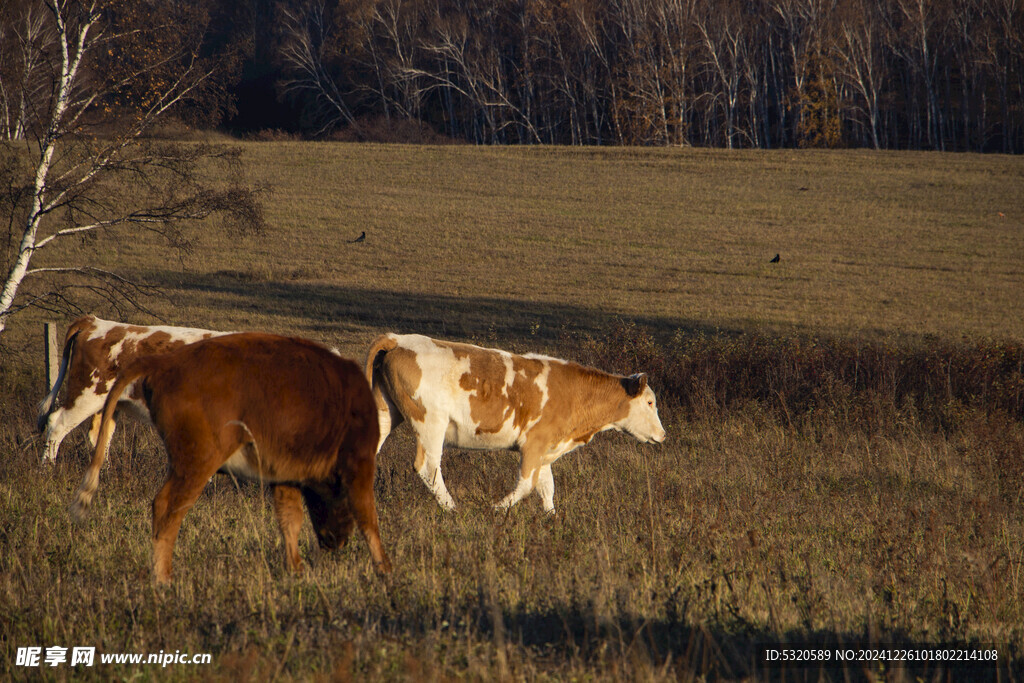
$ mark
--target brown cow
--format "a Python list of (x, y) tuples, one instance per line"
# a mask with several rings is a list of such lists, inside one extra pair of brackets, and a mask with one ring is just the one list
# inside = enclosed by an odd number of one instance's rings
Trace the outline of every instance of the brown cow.
[(642, 442), (661, 443), (666, 437), (646, 375), (618, 376), (562, 360), (533, 354), (522, 356), (495, 349), (431, 339), (421, 335), (384, 334), (371, 345), (365, 368), (377, 402), (381, 425), (380, 448), (393, 427), (408, 418), (417, 436), (416, 470), (444, 509), (455, 508), (439, 468), (444, 444), (471, 449), (513, 449), (521, 452), (520, 479), (516, 489), (497, 505), (506, 510), (536, 488), (545, 510), (554, 513), (554, 481), (550, 466), (563, 455), (590, 441), (596, 433), (611, 429), (627, 432)]
[(275, 509), (285, 542), (288, 567), (301, 571), (297, 540), (302, 521), (301, 501), (304, 497), (320, 545), (331, 550), (345, 544), (354, 524), (358, 524), (368, 544), (378, 572), (387, 574), (392, 568), (380, 541), (373, 488), (376, 448), (380, 434), (375, 403), (360, 367), (311, 341), (245, 332), (203, 340), (165, 354), (140, 358), (122, 370), (105, 403), (96, 451), (72, 505), (72, 513), (81, 519), (93, 498), (110, 439), (112, 413), (124, 389), (136, 381), (151, 419), (165, 443), (169, 462), (168, 477), (153, 503), (154, 574), (161, 583), (171, 579), (173, 546), (182, 520), (214, 473), (224, 471), (273, 483)]
[[(39, 405), (38, 428), (44, 433), (45, 447), (42, 462), (54, 462), (61, 443), (68, 433), (88, 418), (93, 416), (93, 423), (89, 433), (90, 442), (95, 446), (98, 433), (100, 412), (120, 369), (142, 356), (168, 352), (188, 343), (228, 333), (193, 328), (131, 325), (101, 319), (88, 315), (75, 320), (68, 328), (57, 378), (50, 392)], [(145, 406), (133, 397), (133, 390), (122, 395), (121, 407), (130, 406), (136, 414), (145, 415)], [(57, 396), (62, 386), (67, 386), (63, 407), (57, 407)]]

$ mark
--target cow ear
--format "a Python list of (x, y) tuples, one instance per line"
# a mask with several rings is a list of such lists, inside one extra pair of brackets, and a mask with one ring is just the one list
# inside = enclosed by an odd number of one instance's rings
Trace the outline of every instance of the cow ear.
[(647, 386), (647, 375), (644, 373), (637, 373), (622, 379), (622, 384), (627, 394), (631, 397), (635, 397), (641, 394)]

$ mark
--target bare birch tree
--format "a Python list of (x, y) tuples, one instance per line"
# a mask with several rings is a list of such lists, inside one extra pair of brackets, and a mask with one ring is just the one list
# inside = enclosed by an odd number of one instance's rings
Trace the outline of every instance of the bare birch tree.
[(425, 84), (423, 93), (434, 89), (445, 89), (456, 92), (464, 98), (476, 112), (482, 125), (478, 142), (503, 142), (505, 129), (519, 126), (530, 142), (542, 142), (540, 135), (533, 123), (518, 104), (499, 52), (500, 43), (490, 38), (497, 38), (496, 26), (488, 24), (487, 19), (498, 13), (494, 11), (490, 16), (475, 18), (473, 26), (467, 17), (446, 18), (438, 14), (431, 24), (431, 33), (422, 45), (422, 50), (436, 64), (444, 67), (406, 70), (406, 78), (420, 78)]
[(52, 41), (52, 36), (48, 35), (45, 13), (38, 5), (11, 3), (0, 9), (0, 139), (21, 140), (25, 137), (27, 123), (35, 109), (39, 107), (45, 93), (40, 85), (44, 77), (38, 72), (46, 66), (43, 48)]
[(928, 145), (934, 149), (944, 150), (944, 140), (942, 136), (942, 112), (938, 104), (936, 81), (938, 50), (936, 44), (940, 39), (937, 34), (944, 24), (937, 16), (938, 8), (925, 0), (897, 0), (896, 4), (902, 15), (905, 31), (904, 40), (896, 43), (896, 49), (916, 78), (923, 85), (926, 125), (926, 134)]
[(885, 64), (883, 56), (881, 20), (877, 16), (877, 9), (872, 2), (865, 0), (855, 0), (848, 12), (839, 19), (839, 38), (837, 52), (842, 74), (863, 102), (862, 112), (867, 121), (867, 126), (870, 131), (872, 146), (876, 149), (880, 148), (879, 126), (880, 122), (880, 104), (885, 76)]
[(735, 145), (738, 135), (737, 117), (743, 77), (742, 68), (747, 47), (742, 11), (738, 4), (724, 3), (697, 16), (695, 22), (705, 47), (706, 68), (711, 76), (712, 82), (717, 81), (712, 101), (720, 102), (725, 120), (725, 144), (731, 150)]
[(284, 43), (281, 49), (281, 56), (286, 68), (286, 74), (282, 86), (285, 94), (308, 94), (314, 104), (314, 116), (320, 126), (316, 134), (321, 134), (342, 123), (358, 128), (356, 120), (349, 102), (352, 96), (344, 84), (329, 68), (333, 41), (331, 20), (324, 0), (316, 0), (307, 7), (299, 8), (282, 7)]
[(1002, 131), (1001, 152), (1012, 152), (1015, 148), (1014, 141), (1023, 138), (1024, 118), (1020, 104), (1024, 99), (1024, 0), (995, 0), (990, 4), (995, 30), (988, 34), (987, 50), (996, 80), (1001, 108), (1001, 125)]
[[(140, 28), (120, 25), (110, 19), (115, 4), (96, 0), (41, 0), (24, 5), (45, 15), (45, 68), (38, 70), (49, 79), (29, 86), (45, 88), (44, 103), (25, 124), (25, 143), (0, 146), (0, 186), (9, 188), (0, 200), (0, 219), (7, 223), (3, 255), (7, 274), (0, 290), (0, 334), (4, 331), (12, 314), (28, 306), (74, 304), (69, 292), (85, 286), (116, 301), (132, 297), (137, 286), (126, 278), (84, 262), (56, 262), (45, 257), (52, 245), (86, 236), (114, 238), (120, 230), (148, 230), (163, 236), (171, 246), (186, 250), (190, 243), (182, 228), (217, 214), (241, 232), (262, 229), (262, 214), (256, 191), (241, 184), (237, 151), (211, 146), (146, 141), (142, 135), (172, 110), (200, 92), (211, 72), (200, 65), (193, 42), (182, 40), (169, 49), (118, 60), (119, 68), (103, 62), (115, 57), (124, 40), (138, 40)], [(183, 27), (152, 23), (146, 28), (166, 37), (173, 29), (183, 36)], [(124, 12), (126, 3), (118, 3), (116, 10)]]
[(369, 19), (363, 26), (365, 47), (378, 81), (376, 90), (384, 106), (385, 115), (389, 118), (392, 107), (403, 117), (409, 119), (419, 119), (422, 100), (421, 87), (416, 78), (408, 75), (415, 70), (417, 59), (417, 29), (420, 22), (419, 9), (413, 3), (400, 0), (389, 0), (375, 5)]

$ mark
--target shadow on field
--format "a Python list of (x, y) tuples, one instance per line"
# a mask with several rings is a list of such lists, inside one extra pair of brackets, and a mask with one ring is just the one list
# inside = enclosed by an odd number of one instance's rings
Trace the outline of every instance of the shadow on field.
[(553, 340), (566, 331), (596, 334), (606, 331), (613, 322), (625, 319), (642, 325), (656, 334), (669, 334), (681, 329), (693, 333), (720, 333), (729, 331), (701, 324), (692, 319), (649, 317), (639, 311), (629, 314), (618, 314), (567, 304), (468, 296), (450, 296), (284, 281), (256, 281), (246, 274), (230, 271), (186, 276), (173, 271), (159, 271), (147, 275), (147, 281), (156, 286), (177, 289), (183, 292), (198, 291), (215, 294), (206, 305), (230, 310), (239, 316), (249, 311), (260, 314), (313, 320), (312, 328), (325, 331), (366, 327), (403, 333), (415, 332), (435, 336), (485, 339), (491, 341), (511, 341), (535, 338)]
[[(476, 638), (491, 640), (497, 648), (525, 648), (541, 657), (560, 661), (571, 660), (601, 667), (627, 660), (632, 673), (646, 672), (649, 679), (695, 676), (708, 680), (754, 679), (759, 680), (969, 680), (973, 681), (1018, 680), (1024, 657), (985, 643), (946, 642), (939, 646), (897, 634), (883, 640), (868, 633), (839, 633), (832, 631), (777, 632), (747, 627), (728, 628), (675, 621), (652, 621), (620, 614), (614, 617), (599, 616), (588, 606), (573, 605), (543, 612), (503, 612), (500, 624), (482, 600), (479, 608), (480, 620), (474, 624)], [(403, 624), (391, 624), (393, 630), (419, 636), (428, 635), (402, 618)], [(801, 661), (782, 661), (799, 657)]]

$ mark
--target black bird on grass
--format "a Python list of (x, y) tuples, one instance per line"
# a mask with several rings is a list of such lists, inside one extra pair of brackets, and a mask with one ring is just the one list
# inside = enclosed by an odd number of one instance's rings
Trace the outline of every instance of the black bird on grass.
[(769, 262), (772, 263), (779, 263), (780, 261), (780, 254), (776, 254)]
[(349, 241), (352, 243), (360, 243), (364, 241), (365, 241), (366, 236), (366, 232), (364, 230), (358, 237), (353, 240)]

